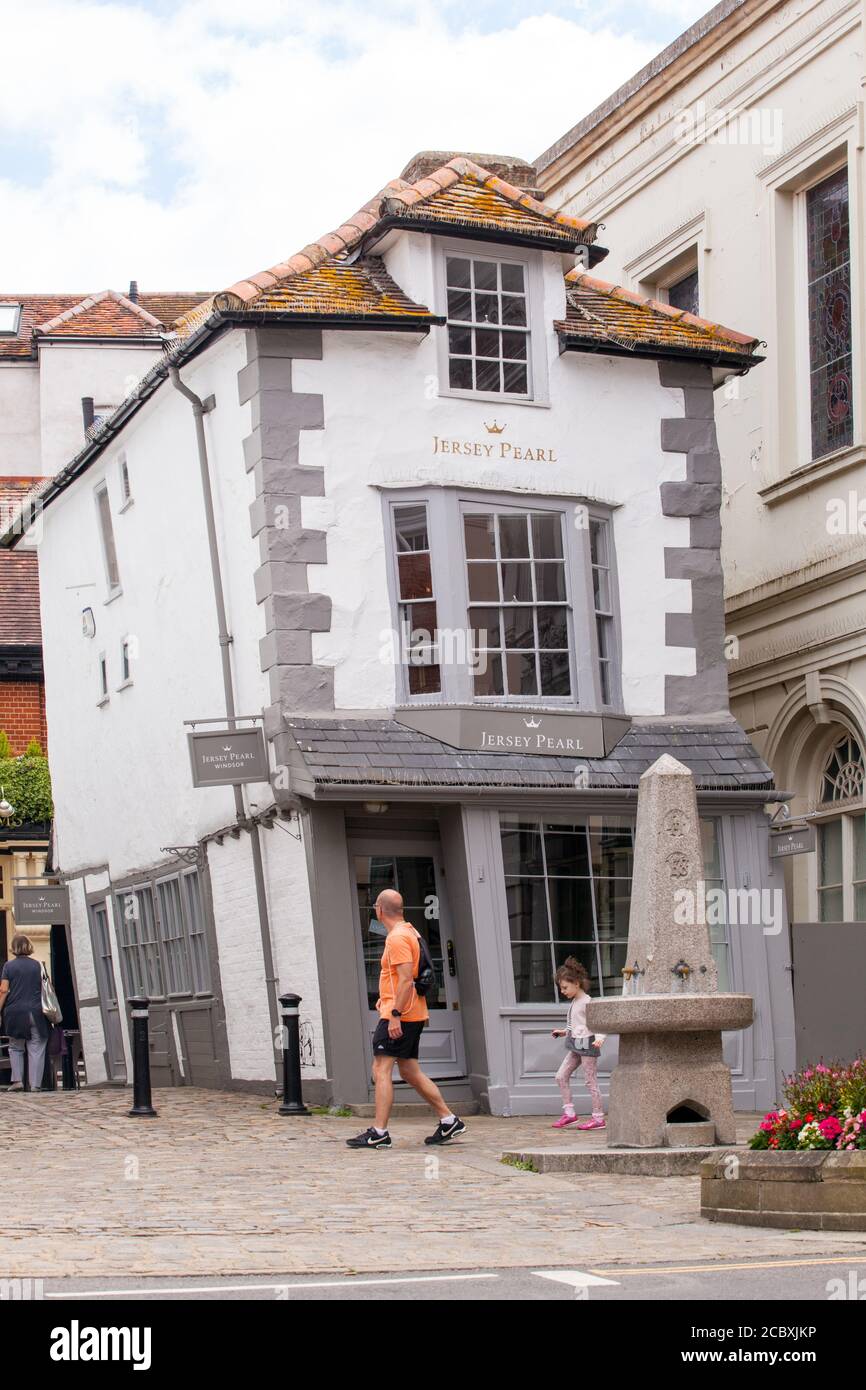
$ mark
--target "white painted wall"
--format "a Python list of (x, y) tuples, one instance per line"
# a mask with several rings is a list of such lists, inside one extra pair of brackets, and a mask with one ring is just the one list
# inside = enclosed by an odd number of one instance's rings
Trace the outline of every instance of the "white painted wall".
[(38, 363), (0, 365), (0, 475), (41, 477), (40, 420), (40, 380)]
[(160, 350), (134, 346), (117, 346), (70, 344), (52, 344), (46, 341), (39, 346), (40, 389), (39, 426), (41, 441), (41, 469), (44, 476), (53, 475), (78, 453), (85, 443), (81, 402), (83, 397), (93, 397), (95, 406), (119, 405), (134, 385), (161, 356)]
[[(552, 322), (565, 314), (561, 258), (545, 254), (543, 322), (550, 405), (480, 402), (437, 395), (438, 363), (436, 330), (419, 343), (403, 334), (325, 332), (322, 360), (293, 362), (293, 389), (323, 393), (326, 429), (301, 436), (301, 463), (325, 468), (326, 499), (303, 499), (303, 523), (327, 530), (328, 563), (308, 566), (310, 589), (330, 595), (333, 605), (331, 632), (313, 636), (314, 662), (334, 666), (337, 708), (384, 708), (395, 701), (394, 665), (382, 658), (383, 634), (391, 630), (380, 488), (432, 483), (594, 498), (615, 503), (614, 528), (623, 634), (623, 683), (626, 712), (641, 715), (663, 714), (665, 675), (694, 673), (694, 653), (686, 648), (665, 648), (665, 611), (689, 611), (692, 596), (688, 582), (664, 578), (664, 547), (689, 545), (689, 520), (662, 516), (658, 485), (685, 477), (685, 456), (661, 452), (659, 420), (683, 415), (682, 392), (660, 386), (656, 363), (559, 352)], [(389, 269), (409, 295), (433, 306), (433, 245), (425, 236), (404, 234), (386, 257)], [(495, 446), (492, 458), (433, 456), (433, 437), (470, 439)], [(557, 463), (499, 462), (494, 456), (498, 439), (554, 451)], [(503, 436), (488, 435), (484, 421), (506, 425)]]

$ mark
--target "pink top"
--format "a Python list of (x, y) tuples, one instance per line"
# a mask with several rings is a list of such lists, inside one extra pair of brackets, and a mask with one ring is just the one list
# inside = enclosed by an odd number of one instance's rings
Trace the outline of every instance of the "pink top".
[[(582, 992), (570, 1002), (567, 1018), (567, 1030), (574, 1038), (587, 1037), (591, 1032), (587, 1025), (586, 1018), (586, 1010), (591, 998), (588, 994)], [(604, 1040), (605, 1034), (595, 1034), (596, 1039), (599, 1044)]]

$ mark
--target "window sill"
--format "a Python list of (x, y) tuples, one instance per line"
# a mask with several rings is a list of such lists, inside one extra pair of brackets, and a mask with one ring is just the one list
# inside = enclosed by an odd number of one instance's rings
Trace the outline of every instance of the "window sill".
[(129, 510), (134, 505), (135, 499), (134, 497), (130, 496), (123, 503), (118, 510), (118, 514), (122, 514)]
[(529, 398), (509, 395), (504, 393), (464, 391), (456, 389), (443, 388), (437, 393), (440, 398), (456, 399), (487, 404), (497, 404), (503, 406), (526, 406), (538, 408), (551, 408), (551, 402), (545, 399)]
[(111, 591), (105, 600), (103, 606), (107, 606), (112, 603), (117, 599), (122, 596), (123, 592), (122, 586), (119, 586)]
[(110, 703), (110, 696), (107, 694), (97, 701), (96, 708), (103, 708)]
[(813, 487), (817, 483), (830, 479), (866, 462), (866, 444), (859, 443), (801, 466), (786, 476), (759, 490), (758, 495), (767, 506), (772, 506)]
[(120, 684), (116, 689), (118, 693), (123, 691), (131, 687), (134, 683), (133, 679), (130, 678)]

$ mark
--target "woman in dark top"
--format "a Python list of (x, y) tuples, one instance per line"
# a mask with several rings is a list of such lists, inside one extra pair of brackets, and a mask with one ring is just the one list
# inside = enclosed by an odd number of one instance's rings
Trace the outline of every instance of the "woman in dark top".
[(0, 974), (0, 1009), (2, 1013), (2, 1031), (8, 1036), (12, 1078), (11, 1091), (22, 1091), (25, 1047), (27, 1053), (30, 1090), (41, 1089), (47, 1043), (50, 1031), (48, 1022), (42, 1011), (41, 996), (42, 967), (38, 961), (32, 959), (33, 947), (28, 937), (17, 933), (10, 942), (13, 958), (5, 963)]

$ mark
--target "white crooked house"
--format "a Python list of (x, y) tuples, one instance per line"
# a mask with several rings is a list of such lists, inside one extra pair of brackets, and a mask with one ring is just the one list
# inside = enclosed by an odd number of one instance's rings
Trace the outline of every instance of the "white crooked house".
[[(768, 805), (779, 799), (770, 773), (728, 711), (720, 557), (720, 463), (714, 427), (714, 387), (757, 364), (757, 340), (597, 279), (597, 226), (556, 212), (533, 196), (533, 169), (514, 160), (422, 155), (344, 225), (297, 255), (208, 299), (183, 319), (168, 352), (42, 493), (40, 566), (50, 749), (56, 799), (53, 866), (70, 888), (72, 947), (89, 1082), (122, 1082), (131, 1074), (127, 999), (149, 996), (155, 1083), (274, 1089), (279, 993), (300, 993), (306, 1099), (367, 1102), (380, 939), (371, 904), (385, 886), (402, 892), (408, 917), (426, 936), (441, 979), (421, 1059), (456, 1104), (474, 1099), (497, 1115), (556, 1110), (556, 966), (569, 954), (585, 962), (597, 993), (620, 992), (626, 949), (637, 781), (663, 751), (690, 765), (698, 783), (707, 887), (775, 891), (783, 884), (768, 855)], [(756, 996), (755, 1026), (726, 1041), (737, 1105), (768, 1106), (793, 1058), (788, 942), (780, 920), (727, 921), (721, 911), (711, 927), (721, 986)], [(263, 727), (271, 770), (242, 788), (193, 785), (186, 733), (233, 713), (245, 729)], [(617, 1054), (613, 1037), (601, 1056), (603, 1085)]]

